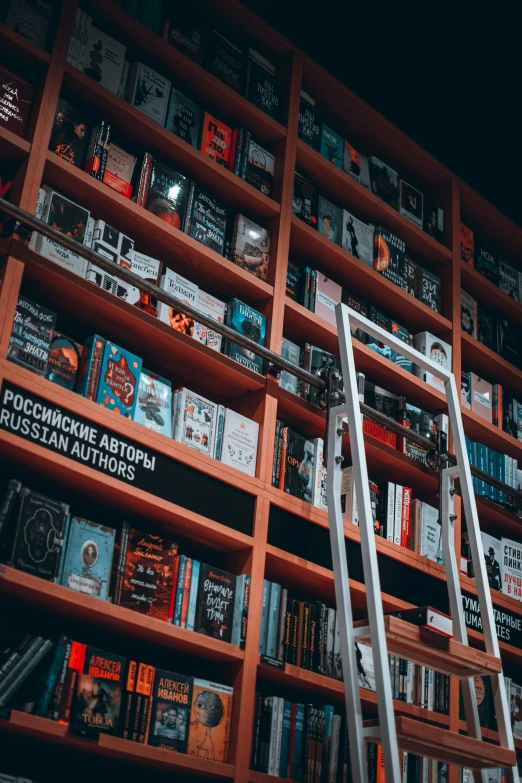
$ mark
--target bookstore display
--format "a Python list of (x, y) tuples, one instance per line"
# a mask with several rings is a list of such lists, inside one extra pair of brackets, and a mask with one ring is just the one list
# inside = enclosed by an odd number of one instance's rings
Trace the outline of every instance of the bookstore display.
[[(326, 392), (217, 330), (221, 324), (323, 380), (333, 367), (343, 391), (335, 312), (340, 301), (460, 378), (460, 405), (478, 512), (485, 566), (493, 604), (515, 745), (522, 767), (522, 389), (520, 229), (240, 3), (227, 1), (219, 10), (204, 0), (181, 10), (169, 2), (7, 0), (0, 17), (0, 195), (115, 266), (103, 267), (37, 230), (17, 233), (7, 212), (0, 215), (0, 602), (15, 618), (0, 634), (0, 733), (13, 744), (0, 766), (0, 781), (51, 783), (31, 758), (33, 741), (44, 741), (46, 759), (62, 746), (79, 758), (109, 756), (116, 771), (136, 763), (149, 773), (261, 783), (265, 776), (305, 783), (349, 783), (351, 772), (340, 640), (328, 531)], [(369, 492), (385, 612), (428, 634), (451, 639), (438, 493), (438, 445), (452, 442), (441, 381), (363, 330), (351, 326), (368, 466)], [(465, 739), (463, 697), (453, 676), (391, 653), (388, 657), (395, 714)], [(353, 454), (347, 436), (343, 441), (341, 506), (356, 622), (367, 620)], [(455, 539), (465, 618), (472, 646), (484, 647), (467, 519), (458, 501)], [(400, 750), (402, 783), (473, 783), (471, 768)], [(377, 716), (377, 693), (371, 645), (363, 639), (354, 652), (365, 720)], [(487, 740), (500, 744), (490, 677), (477, 675), (478, 713)], [(384, 762), (381, 744), (366, 742), (369, 783), (384, 783)], [(147, 292), (119, 275), (125, 269), (147, 283)], [(506, 783), (505, 770), (488, 769), (490, 783)]]

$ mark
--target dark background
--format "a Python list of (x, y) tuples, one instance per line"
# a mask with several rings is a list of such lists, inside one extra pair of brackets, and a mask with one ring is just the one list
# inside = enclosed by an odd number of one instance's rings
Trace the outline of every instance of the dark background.
[(522, 202), (519, 195), (519, 183), (522, 177), (522, 158), (519, 153), (522, 119), (520, 103), (521, 87), (520, 42), (516, 40), (518, 26), (514, 16), (502, 13), (502, 5), (484, 6), (489, 12), (481, 14), (470, 4), (466, 10), (431, 2), (420, 4), (351, 2), (347, 0), (316, 0), (312, 3), (295, 0), (243, 0), (248, 6), (380, 112), (515, 221), (522, 226)]

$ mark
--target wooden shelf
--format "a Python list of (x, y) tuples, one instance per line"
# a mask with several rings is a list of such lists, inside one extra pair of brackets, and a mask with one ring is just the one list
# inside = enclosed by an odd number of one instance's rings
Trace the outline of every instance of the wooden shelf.
[(464, 262), (461, 262), (461, 272), (462, 288), (478, 299), (478, 304), (479, 308), (483, 305), (497, 310), (517, 323), (522, 325), (522, 305), (507, 294), (470, 266)]
[(500, 247), (506, 252), (500, 255), (507, 260), (511, 258), (520, 258), (522, 254), (522, 228), (516, 224), (465, 182), (458, 180), (458, 186), (460, 191), (461, 211), (461, 220), (482, 237), (490, 242), (496, 247)]
[(320, 193), (342, 208), (354, 211), (356, 216), (378, 225), (383, 224), (406, 242), (406, 252), (418, 261), (425, 259), (434, 263), (445, 263), (451, 261), (451, 251), (433, 238), (371, 192), (302, 141), (297, 140), (296, 170), (308, 176)]
[(490, 378), (494, 381), (507, 386), (516, 391), (522, 388), (522, 371), (504, 359), (471, 336), (462, 331), (462, 352), (464, 359), (464, 369), (471, 369), (482, 377)]
[(0, 22), (0, 42), (2, 53), (6, 58), (13, 59), (18, 63), (22, 63), (26, 66), (35, 71), (46, 68), (50, 60), (50, 54), (34, 44), (28, 39), (8, 27), (4, 24)]
[(147, 61), (156, 66), (161, 74), (173, 80), (176, 87), (194, 94), (210, 111), (213, 106), (220, 116), (219, 109), (238, 124), (243, 125), (262, 141), (277, 141), (286, 137), (286, 128), (256, 107), (243, 97), (141, 24), (115, 6), (109, 5), (102, 0), (89, 0), (88, 6), (118, 32), (118, 38), (135, 50), (146, 55)]
[(143, 616), (136, 612), (92, 597), (0, 564), (0, 592), (2, 597), (30, 604), (34, 608), (72, 619), (151, 644), (155, 644), (198, 657), (207, 660), (238, 663), (244, 659), (244, 652), (235, 646), (173, 625), (160, 620)]
[(135, 240), (137, 247), (152, 256), (157, 257), (192, 281), (196, 276), (202, 289), (208, 286), (227, 296), (236, 295), (254, 303), (268, 299), (273, 296), (273, 287), (244, 270), (179, 230), (170, 226), (159, 218), (54, 154), (47, 151), (43, 180), (89, 210), (96, 219), (102, 219)]
[(211, 161), (208, 157), (164, 127), (75, 68), (67, 64), (64, 76), (64, 86), (74, 94), (81, 94), (84, 101), (92, 105), (96, 113), (101, 115), (128, 136), (138, 149), (146, 150), (166, 164), (194, 180), (225, 201), (228, 207), (237, 212), (244, 212), (252, 218), (269, 218), (277, 216), (281, 210), (279, 204), (250, 185), (228, 169)]
[[(423, 629), (398, 618), (387, 616), (384, 620), (388, 653), (393, 654), (443, 673), (463, 678), (478, 675), (485, 676), (498, 673), (502, 670), (501, 660), (428, 629)], [(364, 620), (355, 624), (358, 629), (357, 640), (362, 643), (371, 644), (369, 628)]]
[(0, 126), (0, 156), (8, 160), (21, 160), (29, 154), (31, 147), (31, 143), (10, 131), (6, 128)]
[(207, 761), (185, 754), (172, 752), (100, 733), (98, 742), (69, 735), (67, 725), (17, 711), (12, 711), (9, 719), (0, 719), (0, 731), (6, 735), (17, 735), (37, 739), (54, 746), (70, 749), (91, 755), (169, 772), (173, 774), (197, 778), (230, 780), (234, 775), (234, 765)]
[[(499, 739), (499, 733), (490, 729), (482, 728), (482, 736), (485, 741), (492, 742), (498, 744), (500, 740)], [(467, 725), (465, 721), (459, 721), (459, 731), (464, 734), (467, 734)], [(516, 750), (522, 750), (522, 740), (514, 738), (514, 743)]]

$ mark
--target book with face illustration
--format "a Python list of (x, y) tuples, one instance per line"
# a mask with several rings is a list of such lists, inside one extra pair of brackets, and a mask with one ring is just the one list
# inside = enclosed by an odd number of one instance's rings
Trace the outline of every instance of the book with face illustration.
[(181, 388), (176, 392), (173, 434), (174, 439), (209, 456), (213, 456), (216, 430), (217, 405), (203, 397), (185, 388)]

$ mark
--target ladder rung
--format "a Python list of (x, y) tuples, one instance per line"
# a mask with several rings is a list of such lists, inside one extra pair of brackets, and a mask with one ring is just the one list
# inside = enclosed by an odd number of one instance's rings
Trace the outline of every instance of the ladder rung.
[[(477, 649), (448, 638), (430, 629), (424, 629), (393, 616), (385, 616), (384, 621), (388, 652), (419, 664), (447, 674), (462, 678), (478, 675), (489, 675), (501, 673), (502, 668), (501, 659)], [(354, 624), (357, 641), (371, 646), (371, 639), (367, 621), (361, 621)]]

